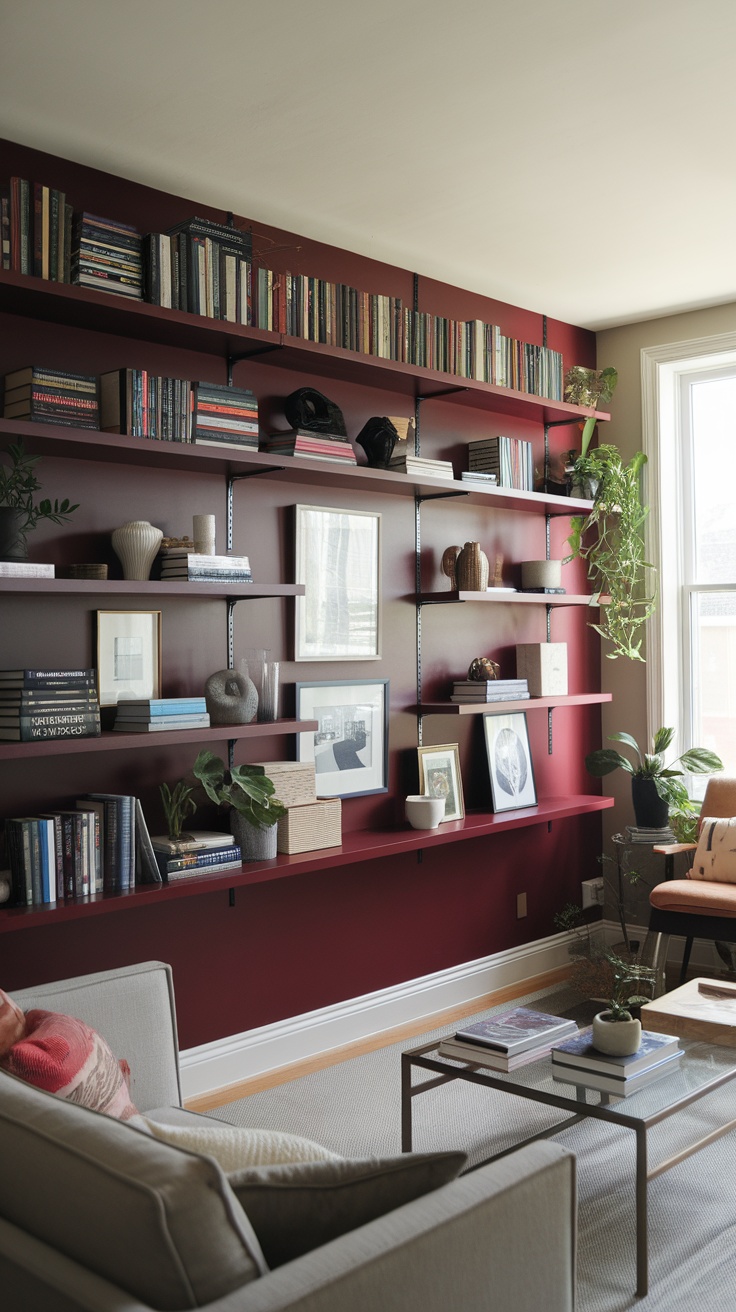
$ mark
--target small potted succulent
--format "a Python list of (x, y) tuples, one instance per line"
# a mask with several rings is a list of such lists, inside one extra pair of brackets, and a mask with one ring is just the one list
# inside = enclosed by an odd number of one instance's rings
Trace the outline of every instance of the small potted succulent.
[(209, 798), (220, 806), (229, 807), (231, 828), (240, 847), (243, 862), (273, 859), (277, 853), (277, 822), (286, 812), (286, 807), (274, 796), (275, 788), (273, 782), (266, 776), (262, 767), (247, 765), (227, 767), (221, 758), (207, 749), (199, 753), (193, 767), (194, 776), (201, 784)]
[(610, 951), (605, 957), (614, 970), (612, 994), (606, 1009), (593, 1017), (592, 1044), (598, 1051), (612, 1055), (622, 1056), (636, 1053), (641, 1043), (641, 1020), (632, 1015), (632, 1010), (650, 1001), (652, 997), (636, 992), (636, 987), (646, 983), (653, 990), (656, 974), (654, 969), (637, 964), (629, 964)]
[(52, 501), (46, 498), (37, 501), (36, 494), (42, 489), (35, 472), (40, 457), (26, 452), (23, 441), (8, 446), (6, 453), (9, 458), (9, 464), (0, 464), (0, 560), (24, 560), (27, 556), (27, 534), (35, 528), (39, 520), (47, 519), (57, 524), (67, 521), (78, 507), (78, 503), (72, 504), (68, 499)]
[(172, 789), (166, 782), (158, 786), (166, 819), (169, 839), (174, 843), (191, 836), (182, 833), (183, 826), (188, 816), (193, 815), (197, 809), (197, 804), (193, 797), (195, 786), (187, 784), (185, 780), (179, 780)]

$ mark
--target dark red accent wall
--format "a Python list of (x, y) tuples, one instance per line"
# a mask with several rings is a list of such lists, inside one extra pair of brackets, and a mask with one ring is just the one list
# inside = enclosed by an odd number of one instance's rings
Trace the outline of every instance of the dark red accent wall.
[[(579, 880), (595, 873), (601, 822), (593, 815), (425, 851), (421, 863), (414, 853), (238, 889), (233, 907), (224, 892), (0, 936), (0, 983), (6, 989), (152, 957), (170, 960), (174, 970), (183, 1048), (365, 993), (545, 936), (561, 903), (579, 896)], [(389, 793), (343, 803), (345, 830), (402, 823), (403, 796), (416, 788), (416, 694), (414, 580), (414, 508), (411, 499), (296, 488), (284, 478), (246, 480), (236, 486), (235, 549), (248, 553), (258, 582), (293, 581), (293, 508), (298, 502), (380, 510), (383, 530), (383, 656), (379, 662), (304, 665), (293, 662), (292, 602), (264, 599), (241, 603), (236, 610), (236, 657), (249, 646), (267, 646), (283, 661), (284, 715), (293, 712), (296, 680), (387, 677), (391, 686)], [(216, 513), (219, 545), (225, 542), (225, 488), (220, 477), (47, 457), (39, 468), (45, 494), (80, 501), (81, 508), (68, 527), (41, 526), (31, 539), (32, 558), (57, 562), (108, 561), (112, 577), (122, 577), (109, 540), (113, 528), (129, 519), (148, 519), (169, 534), (190, 533), (194, 512)], [(133, 791), (141, 797), (152, 831), (163, 828), (157, 784), (185, 775), (197, 751), (162, 748), (0, 763), (4, 816), (68, 804), (92, 788)], [(149, 341), (44, 323), (3, 312), (0, 296), (0, 373), (36, 362), (94, 374), (126, 365), (193, 379), (225, 381), (225, 361)], [(492, 655), (513, 676), (515, 642), (545, 640), (543, 608), (467, 605), (423, 608), (424, 698), (445, 698), (474, 655)], [(63, 189), (74, 206), (134, 223), (143, 231), (160, 230), (194, 213), (223, 219), (223, 212), (9, 143), (0, 144), (0, 183), (15, 173)], [(94, 610), (137, 607), (135, 597), (114, 603), (101, 597), (4, 597), (0, 605), (0, 666), (94, 664)], [(447, 502), (426, 504), (422, 512), (422, 577), (426, 591), (447, 586), (439, 566), (445, 546), (478, 539), (490, 557), (504, 553), (506, 581), (519, 584), (519, 561), (545, 556), (544, 517)], [(226, 663), (226, 608), (215, 601), (194, 605), (163, 598), (164, 694), (201, 692), (206, 676)], [(275, 267), (313, 274), (412, 300), (412, 273), (253, 222), (254, 249)], [(256, 362), (237, 366), (235, 381), (255, 389), (265, 427), (280, 416), (285, 395), (310, 382), (340, 405), (353, 438), (371, 414), (410, 414), (407, 396)], [(585, 754), (600, 742), (600, 715), (595, 705), (554, 711), (554, 752), (548, 756), (546, 713), (528, 715), (539, 797), (594, 791), (582, 765)], [(468, 439), (503, 433), (530, 438), (541, 463), (544, 432), (536, 423), (438, 400), (422, 403), (422, 454), (452, 459), (459, 474)], [(419, 277), (419, 308), (459, 318), (481, 317), (528, 341), (542, 342), (542, 316)], [(490, 797), (481, 720), (427, 717), (423, 739), (429, 743), (459, 742), (466, 806), (489, 809)], [(580, 609), (552, 613), (552, 639), (569, 643), (570, 691), (589, 692), (599, 688), (598, 642)], [(566, 365), (595, 363), (593, 334), (550, 319), (547, 342), (564, 353)], [(293, 756), (294, 739), (276, 737), (236, 748), (239, 761)], [(563, 555), (567, 520), (552, 520), (551, 555)], [(552, 429), (553, 451), (575, 443), (575, 428)], [(581, 570), (571, 564), (564, 579), (569, 591), (587, 591)], [(516, 894), (527, 892), (528, 917), (516, 921)], [(217, 822), (204, 809), (197, 820)]]

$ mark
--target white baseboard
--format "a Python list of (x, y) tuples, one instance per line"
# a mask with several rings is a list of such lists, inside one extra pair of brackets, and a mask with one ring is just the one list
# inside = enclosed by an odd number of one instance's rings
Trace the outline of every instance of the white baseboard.
[(189, 1099), (292, 1064), (314, 1058), (347, 1045), (426, 1018), (430, 1029), (432, 1017), (514, 984), (528, 981), (533, 991), (535, 977), (567, 965), (570, 934), (559, 934), (499, 953), (266, 1026), (185, 1050), (180, 1057), (183, 1098)]

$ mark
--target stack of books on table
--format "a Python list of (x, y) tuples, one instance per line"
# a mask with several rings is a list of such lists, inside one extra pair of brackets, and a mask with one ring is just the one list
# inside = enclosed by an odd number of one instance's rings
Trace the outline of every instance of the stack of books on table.
[(450, 701), (456, 703), (479, 703), (529, 699), (530, 696), (527, 679), (508, 679), (506, 680), (459, 680), (454, 682)]
[(588, 1027), (574, 1037), (555, 1044), (551, 1052), (553, 1077), (555, 1081), (587, 1087), (622, 1097), (634, 1092), (664, 1075), (672, 1073), (682, 1055), (678, 1038), (674, 1036), (642, 1030), (640, 1049), (632, 1055), (622, 1056), (601, 1053), (592, 1045), (592, 1028)]
[(348, 438), (339, 434), (321, 433), (301, 428), (270, 434), (262, 440), (260, 449), (271, 454), (338, 462), (356, 464), (356, 454)]
[(4, 375), (4, 417), (32, 421), (95, 429), (99, 428), (99, 414), (96, 378), (41, 366), (28, 366)]
[(578, 1033), (577, 1024), (572, 1020), (523, 1007), (518, 1007), (508, 1012), (499, 1014), (465, 1027), (439, 1043), (440, 1055), (506, 1072), (536, 1061), (550, 1052), (553, 1044)]
[(500, 435), (495, 437), (473, 441), (468, 444), (468, 456), (469, 470), (496, 474), (499, 486), (521, 490), (533, 490), (534, 482), (532, 447), (530, 442), (520, 439)]
[(389, 465), (389, 469), (417, 476), (452, 480), (454, 476), (453, 464), (449, 461), (430, 459), (417, 456), (408, 453), (402, 460), (395, 461), (392, 457)]
[(184, 547), (162, 548), (160, 553), (161, 561), (161, 580), (185, 580), (193, 582), (253, 582), (249, 561), (249, 557), (244, 555), (212, 555), (193, 552)]
[(178, 442), (192, 442), (192, 386), (189, 380), (158, 376), (141, 369), (121, 368), (100, 375), (100, 427), (102, 431), (158, 440)]
[(94, 670), (30, 669), (0, 670), (0, 741), (30, 742), (49, 739), (100, 736), (100, 712)]
[(628, 825), (625, 828), (625, 839), (627, 843), (652, 845), (657, 844), (667, 844), (676, 842), (675, 836), (671, 828), (667, 826), (661, 828), (651, 827), (640, 827)]
[(143, 287), (142, 239), (135, 227), (110, 219), (83, 212), (74, 215), (72, 233), (71, 266), (71, 283), (138, 300), (142, 299)]
[(207, 831), (186, 833), (178, 839), (170, 839), (167, 835), (152, 836), (151, 843), (163, 882), (170, 882), (193, 876), (217, 872), (240, 867), (242, 863), (241, 851), (233, 836), (226, 833)]
[(250, 390), (203, 382), (193, 383), (193, 412), (192, 430), (194, 442), (222, 446), (257, 450), (259, 441), (258, 416), (258, 403), (254, 393)]
[(117, 705), (116, 717), (114, 727), (115, 731), (140, 733), (210, 727), (210, 718), (207, 712), (205, 697), (165, 698), (121, 701)]

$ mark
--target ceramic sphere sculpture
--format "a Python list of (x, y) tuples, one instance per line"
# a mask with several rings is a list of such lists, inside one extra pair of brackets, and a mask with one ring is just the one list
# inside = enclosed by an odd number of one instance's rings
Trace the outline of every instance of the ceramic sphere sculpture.
[(234, 669), (226, 669), (212, 674), (207, 680), (205, 686), (205, 698), (211, 724), (223, 725), (232, 724), (249, 724), (255, 719), (258, 705), (258, 695), (255, 685), (246, 672), (240, 673)]

